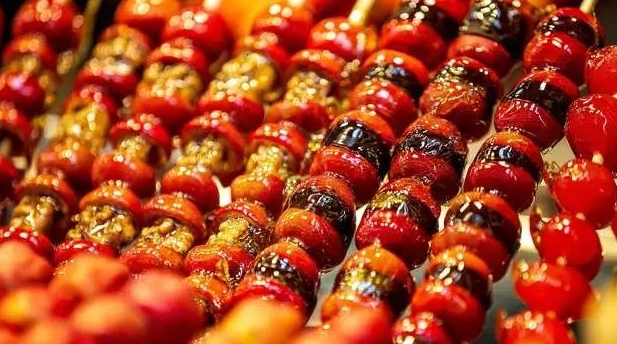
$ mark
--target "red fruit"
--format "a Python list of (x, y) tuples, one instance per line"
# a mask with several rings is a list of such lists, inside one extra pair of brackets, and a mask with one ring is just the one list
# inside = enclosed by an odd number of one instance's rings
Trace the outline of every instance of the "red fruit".
[(275, 302), (251, 299), (241, 303), (225, 316), (222, 321), (211, 329), (205, 336), (197, 338), (193, 343), (196, 344), (219, 344), (240, 343), (245, 342), (249, 337), (252, 344), (279, 344), (288, 343), (290, 338), (297, 332), (301, 330), (305, 320), (302, 314), (292, 307), (288, 305)]
[(36, 75), (12, 71), (5, 71), (0, 76), (0, 100), (13, 103), (15, 107), (29, 117), (32, 117), (41, 114), (45, 105), (45, 90), (39, 81)]
[(66, 295), (54, 292), (49, 290), (43, 286), (31, 286), (16, 290), (7, 294), (0, 302), (0, 324), (4, 324), (13, 329), (22, 330), (30, 326), (43, 319), (68, 316), (76, 305), (76, 300)]
[(95, 298), (81, 305), (74, 311), (70, 318), (70, 325), (79, 330), (80, 333), (94, 340), (95, 344), (144, 344), (148, 343), (150, 331), (156, 329), (148, 327), (148, 318), (128, 301), (117, 295), (103, 295)]
[(73, 261), (68, 261), (58, 267), (54, 277), (49, 286), (50, 290), (63, 294), (74, 295), (80, 299), (89, 299), (102, 294), (111, 293), (117, 291), (129, 278), (129, 271), (122, 263), (108, 258), (86, 254), (75, 257)]
[(0, 156), (0, 198), (7, 198), (12, 196), (13, 190), (15, 184), (19, 178), (20, 173), (15, 167), (11, 160), (3, 156)]
[(162, 35), (162, 41), (167, 42), (179, 37), (186, 38), (190, 40), (200, 49), (213, 61), (224, 51), (228, 51), (231, 47), (232, 39), (230, 30), (222, 16), (215, 12), (209, 12), (202, 6), (192, 6), (185, 8), (179, 13), (170, 18), (167, 22)]
[(15, 289), (21, 288), (25, 286), (38, 284), (43, 285), (49, 281), (53, 274), (53, 269), (47, 260), (40, 256), (25, 243), (17, 241), (9, 241), (4, 243), (0, 244), (0, 261), (2, 265), (2, 269), (0, 269), (0, 291), (3, 290), (9, 291)]
[[(0, 326), (0, 343), (7, 344), (30, 344), (28, 343), (22, 343), (18, 342), (19, 335), (13, 331), (12, 331), (7, 328)], [(49, 343), (52, 344), (56, 344), (54, 343)]]
[(44, 171), (62, 171), (64, 179), (78, 191), (88, 191), (92, 189), (92, 182), (91, 177), (93, 164), (95, 160), (95, 156), (87, 146), (73, 141), (69, 142), (64, 141), (61, 143), (55, 144), (42, 151), (38, 157), (36, 163), (39, 170)]
[(562, 320), (578, 320), (582, 317), (583, 308), (587, 302), (593, 298), (593, 291), (586, 278), (574, 268), (552, 264), (536, 262), (529, 264), (525, 262), (518, 262), (513, 269), (513, 276), (515, 291), (530, 310), (544, 313), (553, 312)]
[(115, 18), (116, 23), (125, 24), (147, 34), (149, 38), (155, 41), (159, 39), (167, 21), (181, 9), (181, 3), (177, 0), (165, 0), (161, 1), (147, 0), (129, 0), (121, 2), (116, 11)]
[[(373, 310), (365, 309), (358, 309), (351, 312), (344, 313), (324, 324), (321, 331), (325, 332), (323, 339), (331, 337), (335, 338), (343, 343), (363, 344), (386, 343), (390, 342), (390, 327), (389, 314), (382, 314)], [(328, 344), (333, 342), (327, 339)], [(307, 343), (307, 341), (300, 343)], [(316, 341), (313, 343), (320, 343)]]
[(543, 162), (541, 154), (537, 146), (528, 138), (516, 132), (504, 131), (495, 134), (485, 141), (468, 170), (463, 187), (464, 191), (479, 191), (491, 193), (501, 196), (514, 208), (519, 212), (524, 210), (530, 206), (536, 194), (537, 184), (542, 180)]
[(203, 316), (194, 302), (194, 295), (192, 290), (180, 276), (169, 273), (152, 271), (144, 273), (139, 279), (130, 281), (122, 290), (123, 296), (133, 304), (148, 319), (148, 336), (151, 344), (184, 344), (195, 335), (203, 323)]
[(614, 173), (617, 173), (617, 99), (609, 95), (596, 94), (581, 97), (573, 102), (570, 107), (567, 114), (567, 120), (565, 126), (565, 135), (572, 149), (578, 158), (592, 159), (594, 155), (598, 153), (602, 156), (604, 165)]
[(601, 38), (599, 33), (602, 29), (594, 17), (576, 8), (560, 8), (547, 16), (537, 25), (536, 34), (526, 47), (524, 54), (524, 65), (527, 72), (536, 69), (553, 69), (579, 84), (584, 82), (585, 63), (588, 49), (599, 46)]
[(526, 311), (521, 313), (508, 317), (503, 313), (499, 314), (497, 320), (497, 339), (500, 344), (516, 344), (527, 343), (550, 344), (576, 344), (577, 342), (572, 332), (564, 321), (555, 318), (551, 314), (539, 312)]
[[(99, 344), (92, 339), (78, 333), (77, 329), (70, 325), (68, 321), (63, 319), (45, 319), (38, 322), (22, 334), (21, 339), (15, 344)], [(7, 344), (5, 342), (0, 340), (3, 344)]]
[(435, 279), (426, 281), (420, 284), (411, 302), (411, 307), (415, 313), (432, 313), (438, 318), (442, 320), (446, 331), (451, 334), (453, 339), (463, 342), (472, 341), (480, 335), (484, 326), (485, 320), (485, 311), (481, 303), (475, 299), (473, 295), (463, 288), (455, 284), (451, 284), (444, 281)]
[(179, 194), (193, 202), (199, 208), (202, 213), (207, 213), (219, 206), (219, 192), (210, 172), (197, 169), (186, 169), (176, 164), (173, 168), (167, 171), (160, 182), (160, 194), (170, 194), (175, 193)]
[(543, 261), (550, 264), (555, 264), (568, 266), (576, 269), (583, 274), (591, 281), (598, 273), (603, 260), (603, 254), (600, 240), (593, 226), (571, 214), (559, 214), (552, 218), (539, 229), (535, 229), (531, 225), (532, 234), (540, 255)]
[(19, 9), (13, 21), (12, 34), (15, 36), (20, 36), (27, 33), (36, 33), (44, 35), (51, 43), (55, 50), (59, 52), (75, 47), (79, 38), (76, 34), (76, 26), (79, 22), (78, 15), (78, 10), (76, 6), (72, 1), (58, 0), (31, 0), (25, 2)]
[(34, 232), (23, 229), (11, 227), (0, 227), (0, 243), (15, 241), (21, 242), (26, 244), (39, 255), (51, 261), (54, 254), (54, 249), (52, 243), (44, 236), (36, 232)]
[(508, 74), (514, 62), (512, 57), (502, 44), (491, 39), (485, 37), (473, 35), (461, 35), (450, 43), (447, 54), (447, 58), (463, 57), (463, 56), (472, 58), (480, 62), (494, 70), (500, 76), (504, 76)]
[(556, 144), (563, 136), (562, 129), (566, 120), (566, 114), (571, 102), (579, 96), (577, 85), (562, 75), (552, 70), (542, 70), (529, 73), (519, 80), (511, 92), (503, 99), (495, 113), (495, 130), (500, 131), (511, 130), (520, 132), (530, 138), (542, 150), (547, 150)]
[(68, 261), (72, 261), (77, 255), (86, 254), (110, 258), (115, 258), (119, 255), (117, 249), (106, 243), (100, 243), (85, 239), (76, 239), (62, 242), (56, 246), (54, 254), (54, 261), (58, 266)]
[(585, 80), (590, 93), (599, 93), (611, 95), (617, 94), (617, 88), (613, 81), (617, 76), (617, 45), (610, 45), (603, 48), (592, 51), (588, 56), (586, 68), (586, 76)]
[(121, 262), (127, 266), (132, 274), (140, 274), (146, 271), (154, 269), (166, 270), (174, 272), (178, 272), (182, 271), (182, 255), (171, 248), (165, 246), (153, 244), (144, 245), (140, 244), (132, 247), (121, 254), (119, 258)]
[(431, 313), (413, 313), (415, 314), (401, 318), (394, 326), (392, 330), (392, 340), (393, 344), (403, 344), (409, 342), (413, 343), (417, 341), (421, 343), (425, 342), (437, 344), (453, 344), (455, 343), (446, 332), (443, 325), (443, 322), (437, 318)]
[(612, 219), (615, 213), (615, 205), (617, 201), (617, 188), (613, 179), (611, 172), (604, 166), (588, 160), (582, 159), (574, 159), (565, 164), (559, 171), (550, 184), (553, 197), (561, 210), (579, 216), (583, 216), (584, 220), (599, 229), (607, 226)]
[(271, 5), (255, 18), (252, 28), (251, 34), (255, 35), (266, 34), (272, 34), (276, 36), (282, 46), (291, 52), (296, 51), (304, 47), (311, 32), (311, 28), (314, 26), (313, 15), (306, 8), (275, 3)]
[(377, 48), (377, 33), (373, 28), (357, 27), (350, 24), (346, 18), (338, 17), (324, 20), (316, 24), (312, 29), (307, 45), (308, 49), (318, 49), (327, 50), (339, 56), (348, 61), (356, 59), (362, 61)]
[(438, 219), (441, 209), (439, 203), (433, 199), (429, 187), (416, 179), (410, 178), (403, 178), (394, 180), (384, 185), (370, 203), (364, 213), (355, 235), (355, 241), (358, 248), (363, 248), (377, 242), (385, 248), (395, 254), (404, 261), (408, 268), (412, 269), (421, 265), (427, 258), (430, 237), (437, 231)]
[(459, 192), (463, 170), (468, 151), (467, 145), (458, 129), (451, 122), (439, 117), (427, 115), (419, 118), (408, 127), (400, 138), (393, 151), (393, 156), (388, 175), (389, 179), (394, 179), (415, 177), (430, 185), (434, 197), (442, 204), (453, 197)]

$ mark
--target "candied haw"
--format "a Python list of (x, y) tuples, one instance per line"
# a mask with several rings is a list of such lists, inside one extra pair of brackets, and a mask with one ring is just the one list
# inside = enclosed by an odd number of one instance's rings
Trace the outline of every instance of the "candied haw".
[(401, 178), (412, 177), (419, 179), (430, 185), (433, 196), (442, 203), (452, 198), (458, 193), (468, 151), (467, 145), (458, 129), (451, 122), (436, 116), (427, 115), (419, 118), (410, 125), (405, 131), (394, 148), (392, 160), (388, 174), (388, 178), (392, 180)]
[(544, 262), (555, 264), (560, 264), (572, 267), (578, 270), (591, 281), (598, 273), (603, 260), (603, 255), (601, 243), (594, 227), (585, 221), (578, 218), (571, 214), (560, 214), (555, 216), (545, 223), (538, 229), (534, 229), (534, 226), (530, 226), (534, 240), (538, 249), (540, 256)]
[(519, 80), (513, 89), (501, 102), (495, 113), (494, 125), (497, 131), (513, 130), (522, 133), (532, 140), (542, 150), (547, 150), (556, 144), (563, 136), (563, 128), (566, 121), (566, 114), (570, 105), (579, 95), (577, 85), (562, 75), (552, 70), (532, 71)]
[(582, 96), (573, 102), (568, 110), (567, 119), (565, 126), (565, 135), (572, 149), (577, 157), (587, 159), (592, 159), (594, 155), (599, 154), (602, 156), (604, 165), (614, 173), (617, 173), (617, 99), (609, 95), (599, 94)]
[(468, 169), (463, 188), (466, 192), (473, 190), (491, 193), (501, 196), (514, 208), (518, 211), (523, 211), (531, 205), (536, 194), (537, 184), (541, 181), (544, 165), (539, 148), (528, 138), (516, 132), (507, 131), (496, 133), (484, 142), (474, 160)]
[(588, 49), (598, 47), (601, 42), (600, 32), (603, 32), (598, 22), (592, 15), (588, 14), (577, 8), (560, 8), (551, 13), (540, 21), (536, 28), (536, 34), (526, 46), (523, 59), (526, 72), (529, 72), (534, 69), (553, 69), (579, 84), (584, 82), (585, 63)]
[(549, 313), (526, 311), (508, 317), (503, 313), (499, 314), (497, 320), (497, 339), (500, 344), (516, 344), (527, 343), (550, 344), (577, 344), (576, 340), (572, 332), (568, 327), (566, 323), (561, 320), (557, 319)]
[(416, 343), (414, 342), (422, 343), (426, 342), (436, 344), (454, 344), (455, 342), (444, 329), (443, 322), (436, 317), (431, 313), (414, 313), (414, 314), (404, 317), (397, 321), (392, 330), (392, 343), (395, 344)]
[(376, 242), (402, 259), (409, 268), (415, 268), (419, 266), (427, 259), (430, 237), (437, 232), (439, 214), (441, 209), (439, 203), (433, 199), (429, 188), (417, 179), (408, 178), (394, 180), (382, 186), (379, 192), (368, 205), (356, 232), (355, 241), (358, 248), (364, 248)]
[(557, 205), (562, 211), (571, 213), (577, 216), (582, 215), (587, 222), (599, 229), (608, 225), (615, 213), (615, 205), (617, 201), (617, 189), (611, 173), (606, 167), (595, 162), (584, 159), (574, 159), (565, 164), (558, 172), (550, 183), (551, 191)]
[(585, 277), (574, 268), (553, 264), (537, 262), (529, 264), (525, 262), (519, 262), (513, 266), (513, 278), (515, 291), (531, 311), (545, 312), (553, 312), (562, 320), (579, 320), (582, 315), (583, 308), (593, 296), (593, 290)]
[(617, 76), (617, 45), (611, 45), (603, 48), (592, 51), (588, 56), (586, 70), (586, 84), (590, 93), (599, 93), (613, 95), (617, 94), (617, 88), (614, 81)]

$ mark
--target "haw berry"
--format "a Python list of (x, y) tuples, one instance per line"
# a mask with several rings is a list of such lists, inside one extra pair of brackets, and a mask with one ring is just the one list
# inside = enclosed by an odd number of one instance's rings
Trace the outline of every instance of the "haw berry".
[(525, 262), (519, 262), (513, 268), (513, 278), (515, 290), (519, 297), (531, 311), (545, 312), (554, 312), (560, 319), (577, 321), (581, 318), (584, 306), (593, 296), (593, 291), (586, 277), (573, 268), (554, 264), (536, 262), (529, 264)]
[(603, 260), (603, 254), (600, 240), (593, 226), (571, 214), (560, 214), (553, 217), (539, 228), (534, 228), (534, 225), (530, 226), (535, 244), (543, 261), (548, 263), (565, 265), (576, 269), (583, 274), (591, 281), (598, 273)]
[(613, 179), (611, 172), (604, 166), (588, 160), (582, 159), (574, 159), (565, 164), (558, 172), (550, 183), (552, 194), (559, 208), (564, 212), (568, 212), (578, 216), (583, 216), (584, 220), (599, 229), (608, 225), (615, 213), (615, 205), (617, 201), (617, 188)]

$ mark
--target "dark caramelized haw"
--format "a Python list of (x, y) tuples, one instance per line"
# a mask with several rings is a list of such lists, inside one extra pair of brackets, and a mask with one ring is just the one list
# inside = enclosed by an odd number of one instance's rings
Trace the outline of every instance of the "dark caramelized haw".
[(455, 247), (462, 247), (473, 253), (484, 261), (490, 269), (493, 279), (498, 282), (505, 274), (512, 258), (520, 246), (521, 226), (517, 213), (505, 200), (498, 196), (489, 193), (475, 192), (468, 192), (460, 195), (452, 200), (444, 219), (444, 228), (435, 235), (431, 243), (431, 255), (436, 255), (445, 250)]
[(361, 69), (365, 80), (357, 85), (348, 96), (350, 109), (371, 110), (387, 121), (394, 130), (398, 134), (417, 117), (417, 111), (415, 103), (428, 83), (428, 70), (420, 61), (411, 56), (392, 50), (380, 50), (368, 58)]
[(393, 317), (398, 316), (406, 307), (415, 287), (413, 279), (404, 263), (390, 252), (376, 244), (355, 252), (351, 257), (346, 260), (338, 274), (334, 283), (332, 292), (324, 301), (321, 313), (322, 321), (327, 321), (356, 308), (368, 308)]
[(395, 136), (389, 125), (380, 117), (376, 116), (370, 112), (360, 110), (356, 110), (340, 116), (334, 120), (323, 141), (323, 146), (314, 156), (310, 171), (311, 175), (328, 174), (336, 176), (344, 180), (351, 186), (358, 204), (366, 203), (376, 192), (382, 179), (388, 171), (390, 160), (390, 149), (395, 141)]
[(553, 147), (563, 136), (563, 130), (566, 120), (566, 114), (571, 103), (579, 97), (578, 86), (562, 75), (552, 70), (541, 70), (531, 72), (520, 79), (509, 94), (501, 100), (500, 104), (495, 113), (495, 130), (500, 131), (511, 130), (519, 132), (532, 140), (543, 151)]
[(485, 320), (485, 313), (490, 305), (490, 286), (492, 281), (490, 271), (484, 262), (472, 253), (461, 249), (452, 249), (439, 253), (429, 266), (434, 266), (434, 270), (428, 270), (425, 280), (419, 284), (410, 304), (414, 313), (432, 313), (443, 322), (443, 328), (456, 340), (463, 342), (474, 340), (482, 331)]
[(596, 93), (612, 95), (617, 94), (617, 88), (614, 84), (615, 77), (617, 76), (617, 45), (610, 45), (603, 48), (595, 50), (589, 53), (585, 71), (585, 82), (590, 93)]
[(251, 266), (249, 274), (244, 277), (237, 287), (232, 300), (232, 304), (236, 304), (245, 299), (255, 297), (266, 297), (291, 305), (308, 318), (316, 302), (317, 292), (319, 281), (318, 269), (313, 260), (305, 251), (295, 244), (282, 242), (270, 246), (257, 255)]
[(420, 179), (429, 185), (433, 196), (442, 203), (454, 197), (460, 189), (462, 175), (468, 150), (466, 143), (458, 130), (452, 123), (439, 117), (429, 115), (418, 118), (405, 131), (394, 148), (392, 160), (387, 178), (391, 180), (411, 177)]
[(464, 56), (479, 61), (496, 72), (500, 77), (507, 74), (515, 61), (519, 58), (533, 29), (533, 21), (531, 5), (525, 1), (503, 0), (475, 0), (460, 30), (460, 36), (451, 43), (448, 52), (448, 58), (460, 57)]
[(417, 179), (411, 178), (394, 179), (381, 187), (379, 191), (368, 204), (355, 235), (355, 243), (358, 248), (364, 248), (376, 242), (405, 262), (408, 268), (413, 269), (418, 267), (427, 259), (430, 238), (437, 232), (439, 215), (441, 210), (439, 203), (432, 198), (430, 188)]
[(553, 314), (538, 312), (525, 311), (508, 317), (503, 312), (498, 315), (496, 334), (498, 344), (538, 343), (549, 344), (576, 344), (577, 342), (573, 333), (564, 321), (555, 318)]
[(595, 162), (583, 159), (574, 159), (565, 164), (557, 173), (549, 183), (553, 197), (560, 210), (580, 217), (599, 230), (608, 225), (615, 214), (615, 205), (617, 201), (617, 189), (611, 173), (606, 167)]
[(445, 59), (448, 42), (457, 37), (459, 26), (461, 26), (469, 8), (469, 1), (463, 0), (441, 0), (437, 1), (417, 0), (407, 0), (402, 2), (393, 17), (382, 27), (379, 44), (381, 49), (391, 49), (414, 56), (431, 69)]
[(297, 186), (287, 199), (284, 211), (275, 225), (275, 235), (277, 240), (288, 241), (296, 243), (306, 250), (315, 260), (320, 269), (329, 269), (339, 264), (344, 258), (355, 228), (355, 206), (353, 193), (347, 185), (339, 179), (326, 175), (320, 175), (309, 178)]
[(501, 85), (498, 77), (492, 69), (485, 67), (482, 63), (467, 57), (458, 57), (449, 61), (438, 69), (433, 79), (424, 92), (419, 102), (421, 114), (442, 117), (453, 123), (467, 139), (476, 139), (486, 134), (489, 128), (493, 107), (502, 93)]
[(599, 154), (602, 158), (604, 165), (614, 173), (617, 172), (617, 132), (617, 99), (609, 95), (598, 94), (584, 96), (573, 102), (568, 110), (565, 128), (565, 135), (573, 151), (577, 157), (590, 160)]
[(537, 187), (542, 178), (543, 162), (539, 149), (530, 139), (516, 132), (498, 132), (485, 141), (468, 170), (464, 183), (464, 191), (476, 190), (491, 193), (501, 196), (517, 211), (525, 210), (530, 206), (535, 196)]
[(591, 15), (577, 8), (561, 8), (554, 11), (540, 21), (536, 28), (534, 37), (526, 46), (523, 59), (525, 70), (529, 72), (538, 69), (553, 69), (579, 84), (583, 84), (588, 49), (599, 47), (603, 41), (601, 24)]
[(515, 290), (519, 297), (532, 312), (551, 313), (555, 314), (559, 319), (576, 321), (581, 318), (584, 306), (593, 298), (593, 291), (585, 276), (572, 267), (555, 264), (536, 262), (528, 264), (524, 262), (518, 262), (513, 268), (513, 277)]
[(530, 225), (531, 232), (534, 242), (543, 261), (547, 263), (565, 265), (577, 269), (590, 280), (596, 276), (600, 269), (603, 259), (603, 253), (601, 243), (595, 228), (587, 222), (580, 219), (571, 214), (558, 214), (545, 223), (542, 223), (537, 226)]

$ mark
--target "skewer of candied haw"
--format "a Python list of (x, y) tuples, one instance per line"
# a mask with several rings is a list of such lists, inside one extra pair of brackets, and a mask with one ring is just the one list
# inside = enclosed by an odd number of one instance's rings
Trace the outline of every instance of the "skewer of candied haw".
[[(0, 133), (0, 141), (4, 158), (21, 157), (30, 158), (42, 130), (42, 123), (38, 123), (54, 101), (56, 89), (60, 81), (59, 66), (61, 53), (69, 49), (75, 49), (80, 39), (79, 13), (74, 3), (70, 1), (48, 1), (30, 0), (20, 6), (13, 21), (13, 38), (3, 50), (2, 59), (3, 66), (0, 72), (0, 125), (3, 129)], [(37, 9), (49, 14), (49, 18), (38, 15)], [(60, 36), (64, 40), (57, 40)]]
[[(207, 13), (201, 6), (183, 10), (178, 17), (169, 18), (170, 27), (163, 29), (169, 41), (164, 43), (150, 54), (144, 76), (138, 86), (133, 105), (133, 118), (119, 123), (112, 128), (111, 137), (116, 145), (115, 151), (97, 158), (93, 166), (92, 179), (94, 184), (100, 187), (82, 199), (81, 213), (77, 217), (77, 226), (68, 233), (68, 238), (74, 241), (60, 245), (58, 256), (63, 260), (88, 245), (108, 247), (101, 250), (108, 253), (114, 250), (119, 250), (139, 234), (140, 226), (148, 224), (144, 236), (164, 244), (171, 256), (175, 250), (184, 255), (195, 241), (202, 238), (205, 230), (201, 221), (200, 211), (209, 211), (211, 200), (200, 201), (202, 189), (190, 190), (190, 181), (196, 180), (206, 185), (203, 174), (195, 173), (187, 178), (189, 182), (170, 189), (165, 188), (165, 194), (150, 200), (143, 209), (137, 199), (153, 195), (156, 185), (155, 167), (164, 166), (171, 151), (171, 140), (168, 132), (174, 133), (194, 115), (194, 104), (208, 75), (206, 52), (201, 51), (201, 47), (210, 47), (205, 42), (191, 40), (202, 36), (188, 33), (181, 28), (191, 25), (208, 36), (225, 34), (227, 28), (221, 18), (214, 13)], [(129, 221), (119, 233), (114, 226), (127, 216)], [(107, 228), (94, 234), (90, 233), (102, 221)], [(195, 15), (206, 20), (198, 20), (200, 25), (195, 25)], [(145, 215), (147, 223), (140, 222)], [(178, 207), (186, 207), (185, 213)], [(83, 241), (90, 240), (94, 243), (87, 243)], [(181, 256), (175, 260), (181, 262)], [(178, 24), (178, 20), (186, 21)]]
[(231, 298), (236, 287), (250, 267), (257, 254), (273, 242), (273, 221), (263, 208), (254, 203), (240, 200), (218, 209), (214, 212), (208, 229), (213, 233), (205, 244), (194, 247), (186, 256), (184, 260), (184, 271), (189, 275), (186, 279), (189, 284), (197, 293), (200, 306), (211, 321), (216, 321), (227, 311)]
[(1, 6), (0, 9), (0, 45), (1, 47), (3, 36), (4, 38), (5, 26), (5, 15), (3, 10)]
[(265, 122), (277, 122), (285, 120), (295, 123), (311, 133), (315, 133), (326, 128), (332, 120), (344, 107), (341, 100), (348, 91), (348, 87), (354, 83), (349, 80), (358, 77), (351, 66), (354, 62), (363, 62), (375, 49), (377, 38), (377, 34), (373, 26), (364, 26), (365, 18), (355, 18), (353, 8), (348, 18), (340, 17), (331, 18), (321, 21), (313, 27), (309, 36), (306, 48), (291, 56), (289, 72), (290, 77), (283, 98), (269, 107), (265, 118)]
[[(151, 48), (151, 39), (135, 29), (122, 25), (114, 25), (105, 31), (94, 49), (93, 56), (80, 72), (82, 85), (76, 87), (66, 103), (65, 112), (60, 121), (59, 128), (49, 147), (41, 153), (37, 162), (38, 175), (24, 180), (18, 187), (18, 195), (19, 203), (15, 208), (10, 222), (11, 228), (3, 229), (4, 239), (19, 238), (34, 242), (44, 241), (43, 235), (51, 236), (55, 240), (63, 238), (71, 215), (77, 210), (77, 195), (90, 189), (92, 167), (95, 157), (105, 145), (109, 129), (125, 97), (132, 92), (131, 85), (136, 86), (130, 81), (138, 79), (136, 75), (142, 67)], [(158, 13), (142, 12), (122, 15), (126, 18), (143, 16), (142, 21), (148, 21), (148, 17), (156, 18)], [(103, 65), (108, 66), (104, 74), (91, 73)], [(43, 252), (47, 250), (47, 244), (43, 244)], [(156, 12), (157, 6), (150, 8)]]
[(141, 199), (153, 195), (156, 185), (156, 168), (165, 165), (171, 151), (171, 137), (160, 121), (152, 115), (145, 114), (118, 123), (110, 130), (110, 139), (115, 147), (111, 152), (97, 157), (92, 168), (92, 181), (96, 188), (84, 196), (79, 203), (79, 213), (73, 217), (74, 225), (67, 233), (66, 240), (56, 247), (55, 258), (57, 264), (68, 260), (80, 252), (89, 252), (110, 256), (116, 256), (119, 249), (135, 238), (143, 224), (144, 217)]
[[(282, 121), (277, 123), (267, 123), (256, 130), (251, 136), (248, 161), (245, 174), (235, 179), (231, 186), (231, 195), (233, 200), (242, 198), (262, 203), (275, 217), (280, 213), (287, 181), (293, 182), (290, 177), (302, 172), (303, 163), (309, 150), (309, 138), (304, 130), (315, 133), (330, 123), (331, 116), (324, 110), (320, 119), (311, 118), (311, 111), (280, 116)], [(354, 17), (353, 8), (348, 18), (335, 18), (322, 21), (311, 31), (308, 45), (310, 49), (302, 51), (311, 54), (321, 51), (340, 61), (340, 65), (330, 74), (338, 74), (341, 79), (345, 62), (352, 60), (363, 60), (371, 50), (376, 38), (371, 25), (368, 29), (362, 28), (362, 22)], [(298, 95), (302, 93), (315, 94), (307, 89), (294, 89), (299, 85), (289, 84), (288, 91)], [(300, 58), (305, 59), (303, 63), (315, 63), (318, 56)], [(289, 101), (285, 100), (278, 104), (284, 107), (290, 105)], [(265, 122), (278, 120), (272, 117)], [(337, 38), (331, 40), (328, 33)], [(318, 60), (326, 64), (332, 62)], [(309, 82), (303, 76), (302, 81)], [(330, 68), (324, 65), (323, 68)]]
[(598, 48), (603, 44), (603, 28), (596, 18), (579, 8), (559, 8), (542, 19), (536, 27), (535, 35), (526, 46), (523, 59), (525, 70), (528, 74), (531, 70), (545, 69), (551, 69), (563, 75), (578, 84), (583, 84), (588, 50)]
[[(581, 8), (566, 8), (558, 9), (541, 20), (537, 28), (537, 34), (527, 45), (525, 57), (525, 66), (527, 74), (518, 81), (512, 90), (501, 102), (495, 113), (495, 130), (500, 131), (509, 130), (518, 131), (530, 138), (544, 151), (552, 147), (562, 138), (568, 108), (573, 101), (579, 97), (578, 84), (582, 83), (586, 55), (589, 48), (597, 47), (603, 45), (603, 27), (589, 14), (593, 10), (585, 9), (588, 5), (582, 5)], [(567, 51), (565, 58), (562, 53), (556, 55), (555, 46), (560, 46), (559, 51)]]
[(535, 196), (538, 183), (542, 180), (544, 166), (541, 154), (537, 146), (528, 138), (516, 132), (506, 131), (496, 133), (484, 142), (470, 166), (467, 172), (463, 187), (465, 191), (475, 190), (499, 195), (518, 212), (525, 210), (530, 206)]
[(382, 28), (379, 43), (380, 49), (391, 49), (418, 58), (429, 70), (434, 68), (445, 59), (448, 43), (457, 36), (459, 28), (462, 24), (470, 8), (470, 1), (462, 0), (442, 0), (438, 1), (416, 0), (407, 0), (402, 2), (393, 16)]
[(233, 57), (223, 65), (199, 100), (197, 106), (198, 113), (207, 113), (217, 111), (232, 119), (238, 119), (235, 123), (241, 132), (252, 132), (263, 120), (265, 114), (263, 104), (272, 102), (279, 96), (283, 73), (289, 65), (290, 54), (306, 46), (310, 33), (311, 28), (323, 9), (310, 6), (303, 6), (305, 1), (296, 2), (274, 3), (269, 7), (254, 21), (251, 35), (240, 39), (236, 44)]
[[(247, 114), (236, 110), (226, 114), (219, 111), (213, 111), (205, 115), (195, 118), (185, 125), (180, 136), (183, 146), (183, 152), (174, 166), (163, 177), (161, 183), (161, 191), (163, 195), (156, 197), (146, 204), (146, 213), (151, 213), (151, 224), (143, 230), (135, 246), (123, 254), (123, 259), (136, 272), (155, 267), (165, 267), (177, 270), (181, 268), (182, 258), (195, 243), (224, 229), (213, 227), (207, 231), (199, 223), (200, 212), (207, 213), (219, 205), (219, 194), (212, 177), (216, 176), (226, 184), (234, 178), (243, 166), (245, 141), (238, 125), (247, 123)], [(251, 136), (252, 148), (256, 154), (249, 159), (249, 168), (253, 174), (246, 174), (244, 179), (240, 179), (232, 186), (234, 200), (239, 198), (254, 201), (261, 201), (271, 211), (276, 212), (282, 202), (272, 195), (272, 187), (279, 187), (281, 196), (285, 171), (294, 161), (287, 161), (288, 149), (295, 160), (299, 162), (307, 144), (302, 142), (304, 134), (291, 124), (286, 125), (270, 124), (256, 130)], [(282, 14), (276, 11), (268, 17), (260, 17), (255, 23), (255, 31), (270, 29), (275, 31), (281, 28), (267, 26), (270, 21), (289, 14), (289, 8)], [(303, 9), (297, 8), (301, 16), (286, 24), (300, 25), (296, 19), (302, 19), (305, 13)], [(255, 178), (255, 173), (260, 179), (262, 173), (268, 173), (264, 181)], [(242, 208), (244, 203), (240, 202), (234, 205)], [(182, 206), (186, 206), (186, 212), (182, 213)], [(232, 233), (227, 234), (233, 236), (239, 233)], [(262, 211), (261, 206), (254, 205)], [(165, 211), (166, 206), (172, 207)]]

